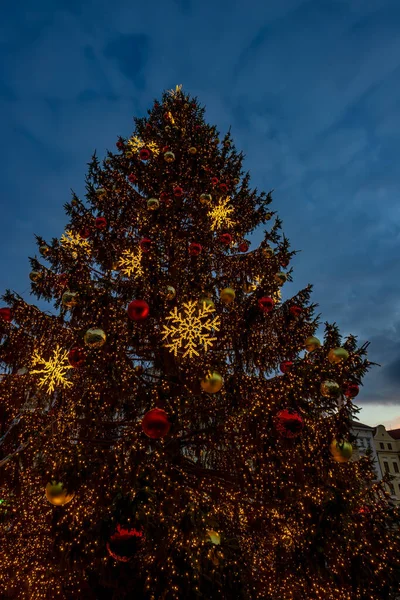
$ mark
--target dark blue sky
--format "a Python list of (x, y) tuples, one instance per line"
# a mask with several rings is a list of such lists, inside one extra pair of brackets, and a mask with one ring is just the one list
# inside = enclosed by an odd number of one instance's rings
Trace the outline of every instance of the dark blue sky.
[(275, 191), (273, 209), (278, 211), (293, 249), (303, 251), (294, 258), (294, 282), (284, 286), (284, 298), (292, 295), (309, 283), (314, 283), (313, 302), (318, 302), (323, 321), (336, 321), (343, 334), (358, 334), (360, 342), (371, 340), (369, 359), (383, 366), (372, 370), (357, 401), (363, 408), (360, 419), (373, 425), (379, 422), (400, 427), (400, 234), (400, 2), (396, 0), (345, 0), (213, 1), (178, 0), (145, 2), (92, 0), (22, 0), (4, 5), (0, 27), (0, 113), (1, 149), (0, 292), (10, 287), (35, 304), (37, 299), (29, 296), (29, 255), (35, 255), (34, 232), (48, 239), (60, 236), (67, 220), (61, 206), (70, 199), (70, 188), (83, 195), (86, 167), (94, 148), (102, 158), (107, 148), (114, 149), (117, 135), (130, 136), (133, 115), (142, 116), (162, 90), (180, 84), (207, 106), (206, 119), (224, 133), (231, 124), (236, 146), (244, 151), (254, 187)]

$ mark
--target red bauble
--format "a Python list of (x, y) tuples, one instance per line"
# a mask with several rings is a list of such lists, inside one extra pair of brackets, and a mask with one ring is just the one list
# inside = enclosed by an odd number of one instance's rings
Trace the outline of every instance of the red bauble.
[(286, 373), (286, 372), (290, 371), (293, 366), (294, 363), (291, 361), (285, 361), (280, 364), (280, 369), (282, 373)]
[(216, 186), (218, 184), (219, 180), (217, 177), (213, 177), (211, 180), (211, 184), (214, 186)]
[(143, 252), (149, 252), (151, 248), (151, 240), (148, 238), (142, 238), (139, 243), (139, 245)]
[(124, 147), (124, 145), (122, 141), (118, 141), (116, 144), (116, 147), (120, 150), (122, 150)]
[(220, 235), (219, 240), (222, 243), (226, 245), (228, 245), (232, 242), (232, 238), (231, 234), (227, 233), (225, 233)]
[(170, 200), (170, 194), (168, 192), (162, 191), (160, 195), (160, 200), (162, 201), (166, 201)]
[(11, 309), (7, 307), (2, 307), (4, 308), (0, 308), (0, 319), (5, 320), (3, 321), (11, 322), (12, 320), (12, 316)]
[(97, 217), (95, 222), (96, 228), (102, 230), (106, 228), (107, 226), (107, 221), (105, 217)]
[(173, 188), (173, 193), (175, 197), (181, 197), (183, 194), (183, 189), (181, 187), (177, 186)]
[(281, 267), (286, 268), (288, 266), (289, 262), (290, 261), (286, 258), (282, 257), (280, 260), (280, 263)]
[(261, 297), (258, 301), (258, 305), (261, 311), (264, 312), (268, 313), (272, 311), (274, 306), (274, 302), (272, 298), (268, 297)]
[(219, 185), (219, 189), (222, 193), (226, 193), (228, 190), (228, 185), (225, 183), (220, 183)]
[(164, 146), (162, 150), (163, 155), (164, 154), (169, 151), (169, 147), (168, 146)]
[(189, 244), (189, 254), (193, 256), (197, 256), (201, 253), (202, 249), (202, 248), (201, 244), (193, 242)]
[(296, 318), (300, 316), (302, 312), (302, 308), (294, 305), (289, 308), (289, 311), (292, 316), (296, 317)]
[(247, 252), (249, 249), (249, 245), (246, 241), (242, 241), (244, 242), (241, 242), (238, 248), (240, 252)]
[(83, 348), (79, 347), (74, 347), (69, 351), (68, 356), (68, 360), (71, 366), (75, 368), (78, 368), (84, 365), (86, 357), (85, 351)]
[(296, 412), (285, 409), (280, 411), (279, 411), (275, 418), (275, 427), (282, 437), (289, 438), (294, 438), (298, 436), (301, 432), (304, 426), (303, 418)]
[(139, 156), (141, 160), (146, 161), (151, 157), (151, 151), (147, 148), (141, 148), (139, 152)]
[(357, 384), (349, 382), (345, 382), (343, 386), (343, 391), (344, 395), (348, 398), (353, 398), (357, 396), (359, 392), (359, 387)]
[(110, 556), (120, 562), (129, 562), (136, 553), (141, 542), (144, 536), (143, 529), (130, 528), (130, 529), (117, 525), (116, 531), (110, 538), (106, 546)]
[(142, 420), (142, 427), (143, 431), (149, 438), (154, 439), (159, 439), (166, 436), (170, 429), (171, 425), (168, 419), (167, 413), (163, 410), (158, 408), (154, 408), (146, 413)]
[(89, 238), (91, 233), (89, 228), (88, 227), (84, 227), (84, 229), (79, 232), (80, 237), (84, 239), (85, 239)]
[(130, 183), (133, 183), (137, 181), (137, 176), (134, 174), (132, 173), (128, 175), (128, 179)]
[(136, 300), (131, 301), (127, 309), (128, 314), (129, 318), (135, 321), (140, 321), (146, 319), (149, 314), (149, 306), (147, 302), (143, 300), (139, 299), (134, 299)]

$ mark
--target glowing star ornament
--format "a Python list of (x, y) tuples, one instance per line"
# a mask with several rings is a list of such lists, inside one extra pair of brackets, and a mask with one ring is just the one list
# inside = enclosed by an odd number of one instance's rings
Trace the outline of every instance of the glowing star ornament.
[(144, 274), (141, 261), (142, 261), (142, 249), (139, 245), (139, 248), (135, 251), (127, 250), (123, 251), (122, 256), (118, 262), (118, 267), (123, 274), (134, 279), (140, 279)]
[(69, 363), (68, 358), (68, 352), (64, 350), (57, 345), (50, 359), (47, 360), (39, 355), (37, 351), (34, 352), (32, 360), (32, 366), (38, 365), (42, 365), (42, 368), (30, 371), (31, 374), (37, 374), (41, 376), (38, 384), (40, 388), (45, 388), (48, 393), (53, 393), (57, 387), (61, 387), (65, 388), (73, 385), (72, 381), (69, 381), (66, 377), (67, 371), (73, 368)]
[(227, 227), (234, 226), (235, 222), (229, 217), (234, 211), (234, 206), (229, 205), (230, 199), (229, 195), (224, 199), (220, 200), (219, 204), (212, 208), (207, 214), (212, 221), (211, 226), (211, 230), (214, 231), (219, 228), (223, 227)]
[(76, 235), (72, 230), (67, 230), (61, 235), (60, 242), (63, 248), (70, 251), (71, 253), (80, 251), (84, 251), (88, 254), (92, 253), (91, 252), (91, 248), (89, 242), (78, 233)]
[(176, 85), (175, 89), (169, 90), (168, 93), (171, 97), (175, 98), (176, 97), (180, 94), (182, 93), (182, 85), (184, 84), (178, 84), (180, 85)]
[(217, 338), (212, 335), (213, 331), (219, 331), (220, 321), (218, 315), (211, 319), (211, 314), (216, 310), (213, 306), (204, 304), (200, 308), (197, 301), (189, 301), (183, 304), (183, 309), (180, 313), (177, 306), (165, 319), (170, 323), (163, 326), (163, 341), (168, 341), (165, 345), (176, 357), (179, 351), (183, 353), (182, 358), (188, 357), (199, 356), (199, 349), (206, 351), (211, 347)]

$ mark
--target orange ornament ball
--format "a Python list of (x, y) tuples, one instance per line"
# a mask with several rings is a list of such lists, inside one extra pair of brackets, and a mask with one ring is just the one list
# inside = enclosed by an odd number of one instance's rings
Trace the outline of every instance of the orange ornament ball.
[(154, 439), (159, 439), (165, 437), (169, 432), (171, 425), (168, 419), (168, 415), (164, 410), (157, 408), (153, 408), (145, 414), (143, 418), (141, 423), (143, 431), (149, 438)]

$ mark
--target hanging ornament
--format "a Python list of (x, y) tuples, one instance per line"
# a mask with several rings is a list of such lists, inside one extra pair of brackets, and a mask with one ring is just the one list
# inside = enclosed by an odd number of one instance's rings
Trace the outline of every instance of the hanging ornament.
[(235, 297), (235, 292), (233, 288), (229, 287), (223, 289), (220, 293), (220, 297), (222, 302), (226, 304), (230, 304), (234, 301)]
[(107, 226), (107, 221), (105, 217), (97, 217), (95, 221), (95, 225), (97, 229), (102, 230), (104, 230)]
[(333, 381), (327, 380), (323, 382), (322, 382), (320, 386), (320, 392), (322, 396), (328, 398), (333, 398), (331, 399), (337, 398), (340, 394), (340, 387), (338, 383)]
[(88, 227), (84, 227), (84, 229), (83, 229), (79, 232), (79, 236), (83, 239), (87, 239), (89, 238), (91, 233), (89, 228)]
[(131, 173), (128, 175), (128, 179), (130, 183), (135, 183), (137, 180), (137, 176), (135, 174)]
[(316, 350), (317, 348), (321, 347), (321, 343), (319, 339), (313, 336), (311, 336), (305, 339), (305, 348), (308, 352), (312, 352)]
[(7, 307), (2, 307), (4, 308), (0, 308), (0, 319), (7, 322), (11, 322), (12, 320), (12, 314), (11, 309)]
[(331, 349), (328, 354), (328, 359), (331, 364), (338, 364), (348, 359), (349, 355), (348, 351), (346, 349), (339, 347), (340, 348)]
[(142, 252), (146, 253), (150, 251), (152, 242), (151, 241), (149, 238), (142, 238), (139, 243), (140, 249), (141, 247)]
[(183, 189), (179, 186), (177, 186), (173, 188), (173, 193), (175, 197), (182, 197), (183, 193)]
[(78, 303), (78, 299), (79, 295), (78, 292), (73, 292), (68, 290), (62, 294), (62, 303), (65, 307), (71, 308), (75, 307)]
[(106, 340), (106, 334), (102, 329), (98, 328), (91, 328), (86, 331), (84, 337), (84, 341), (86, 345), (92, 348), (100, 348), (105, 344)]
[(165, 162), (170, 163), (174, 162), (175, 160), (175, 154), (171, 151), (166, 151), (164, 154), (164, 158)]
[(203, 309), (204, 307), (204, 305), (213, 309), (215, 309), (215, 305), (213, 301), (210, 297), (209, 297), (204, 296), (200, 297), (198, 304), (199, 308)]
[(219, 187), (219, 190), (223, 193), (227, 193), (228, 189), (228, 185), (225, 183), (220, 183), (218, 187)]
[(269, 259), (270, 258), (274, 256), (274, 252), (272, 248), (268, 246), (264, 247), (266, 248), (262, 248), (262, 252), (265, 257)]
[(40, 280), (42, 276), (42, 272), (38, 271), (35, 270), (30, 272), (29, 277), (32, 282), (36, 282)]
[(96, 195), (98, 199), (102, 199), (106, 194), (107, 193), (105, 189), (103, 188), (98, 188), (96, 191)]
[(147, 200), (147, 207), (148, 209), (153, 211), (158, 209), (159, 207), (159, 200), (155, 198), (151, 198)]
[(201, 244), (193, 242), (189, 244), (189, 254), (193, 256), (197, 256), (201, 253), (202, 249), (202, 248)]
[(191, 147), (190, 147), (188, 151), (189, 153), (189, 154), (193, 155), (197, 154), (197, 148), (193, 146)]
[(147, 148), (141, 148), (139, 152), (139, 156), (142, 161), (146, 161), (150, 159), (151, 155), (151, 151)]
[(239, 185), (240, 181), (240, 179), (238, 178), (234, 178), (234, 179), (233, 181), (235, 185)]
[(353, 398), (357, 396), (359, 392), (359, 387), (357, 384), (350, 382), (345, 382), (343, 386), (343, 391), (344, 395), (348, 398)]
[(124, 146), (123, 142), (120, 140), (116, 142), (116, 146), (119, 150), (123, 150)]
[(212, 197), (211, 194), (203, 193), (200, 196), (200, 203), (203, 204), (207, 204), (212, 201)]
[(145, 414), (143, 418), (141, 423), (143, 431), (149, 438), (154, 439), (159, 439), (165, 437), (169, 432), (171, 425), (168, 419), (168, 415), (164, 410), (157, 408), (153, 408)]
[(274, 306), (274, 302), (272, 298), (270, 297), (262, 297), (258, 299), (258, 303), (259, 309), (263, 312), (268, 313), (272, 311)]
[(353, 452), (353, 448), (350, 442), (344, 441), (339, 442), (334, 439), (330, 446), (330, 451), (335, 461), (340, 463), (344, 463), (349, 461), (351, 457)]
[(48, 501), (52, 504), (56, 506), (62, 506), (66, 504), (72, 500), (75, 494), (73, 492), (69, 493), (62, 483), (57, 481), (53, 480), (46, 485), (45, 492), (46, 497)]
[(228, 233), (223, 233), (218, 238), (221, 243), (225, 245), (229, 245), (232, 241), (232, 235)]
[(304, 423), (302, 418), (297, 412), (288, 410), (289, 409), (283, 409), (277, 413), (274, 420), (276, 429), (282, 437), (287, 438), (294, 438), (298, 436), (301, 432), (304, 426)]
[(129, 318), (135, 321), (140, 321), (144, 320), (148, 317), (149, 313), (149, 307), (148, 303), (144, 300), (140, 299), (132, 300), (128, 306), (127, 311)]
[(281, 257), (283, 258), (280, 258), (280, 265), (282, 268), (286, 268), (287, 267), (289, 263), (289, 259), (285, 257)]
[(143, 530), (134, 528), (125, 528), (120, 525), (117, 525), (115, 532), (110, 538), (106, 545), (109, 555), (117, 561), (126, 563), (130, 561), (135, 555), (140, 546), (144, 536)]
[(79, 368), (83, 366), (85, 363), (86, 356), (85, 353), (84, 348), (80, 347), (72, 347), (68, 354), (68, 360), (71, 366), (75, 368)]
[(213, 177), (211, 180), (211, 184), (214, 186), (216, 186), (218, 184), (219, 180), (217, 177)]
[(294, 305), (289, 308), (289, 311), (292, 316), (296, 318), (300, 317), (300, 316), (302, 312), (302, 308), (298, 306)]
[(247, 241), (243, 241), (239, 244), (238, 248), (240, 252), (247, 252), (249, 249), (249, 243)]
[(219, 533), (213, 530), (207, 530), (206, 533), (206, 541), (208, 541), (215, 545), (220, 545), (221, 541), (221, 538)]
[(44, 257), (48, 256), (50, 252), (50, 248), (46, 245), (42, 245), (41, 247), (40, 245), (39, 251), (43, 257)]
[(283, 361), (280, 365), (280, 369), (282, 373), (285, 373), (290, 372), (294, 364), (292, 361)]
[(169, 285), (165, 287), (163, 293), (167, 301), (168, 300), (172, 300), (174, 299), (176, 295), (176, 291), (174, 287)]
[(285, 283), (287, 279), (287, 275), (283, 272), (279, 272), (274, 275), (274, 279), (279, 286), (281, 286)]
[(200, 382), (201, 387), (205, 392), (210, 393), (216, 393), (220, 391), (222, 387), (224, 382), (222, 377), (219, 373), (215, 372), (209, 372), (207, 376)]
[(134, 371), (137, 376), (139, 376), (143, 374), (144, 370), (143, 366), (141, 365), (137, 365), (134, 367)]

